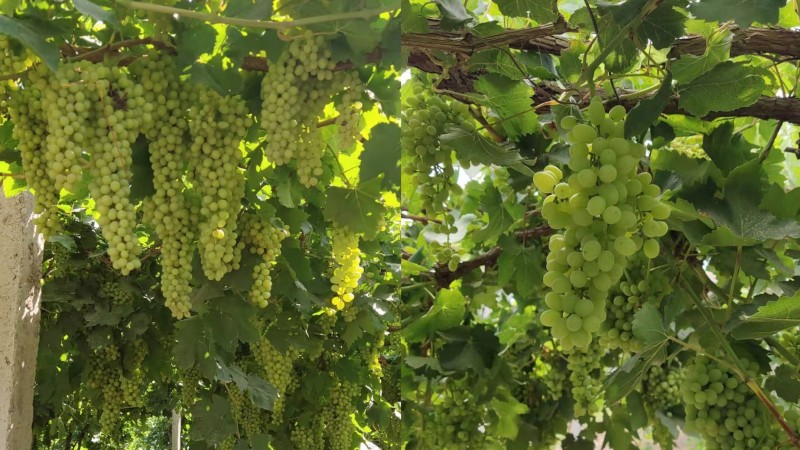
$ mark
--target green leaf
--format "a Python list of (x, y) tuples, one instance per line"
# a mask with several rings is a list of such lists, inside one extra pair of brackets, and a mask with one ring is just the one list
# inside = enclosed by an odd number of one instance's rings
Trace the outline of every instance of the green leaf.
[(205, 23), (199, 22), (190, 28), (184, 29), (176, 35), (177, 45), (177, 50), (176, 65), (181, 68), (195, 64), (200, 56), (207, 53), (212, 53), (217, 39), (217, 30), (212, 26)]
[(708, 72), (698, 77), (688, 84), (679, 87), (679, 106), (695, 116), (702, 117), (713, 111), (728, 111), (748, 106), (756, 102), (766, 86), (764, 76), (768, 76), (765, 70), (728, 61), (717, 65)]
[(339, 226), (348, 228), (352, 233), (363, 233), (367, 239), (372, 239), (377, 235), (380, 223), (386, 211), (386, 207), (380, 203), (381, 179), (375, 179), (362, 183), (357, 187), (352, 188), (330, 187), (327, 192), (327, 199), (324, 211), (325, 218)]
[(403, 33), (427, 33), (429, 28), (428, 21), (423, 12), (424, 5), (418, 4), (411, 4), (409, 0), (402, 0), (401, 5), (401, 29)]
[(740, 324), (732, 330), (731, 335), (737, 339), (761, 339), (772, 336), (779, 331), (800, 325), (800, 295), (796, 295), (792, 297), (784, 297), (760, 307), (756, 313), (743, 319)]
[(695, 55), (685, 55), (670, 65), (671, 71), (676, 81), (682, 84), (690, 82), (699, 76), (707, 72), (720, 63), (728, 60), (730, 56), (730, 49), (733, 37), (733, 33), (727, 28), (720, 27), (706, 36), (706, 48), (703, 54), (699, 56)]
[(440, 27), (441, 26), (443, 30), (454, 30), (462, 28), (465, 25), (474, 21), (474, 19), (467, 11), (461, 0), (434, 0), (434, 2), (437, 6), (441, 15)]
[(73, 0), (73, 4), (78, 12), (91, 17), (99, 21), (109, 25), (118, 30), (120, 30), (121, 26), (114, 12), (103, 8), (87, 0)]
[(664, 2), (644, 18), (637, 31), (643, 42), (650, 41), (655, 48), (660, 49), (666, 48), (671, 46), (675, 40), (685, 34), (685, 28), (684, 24), (686, 17), (669, 2)]
[(202, 399), (191, 408), (192, 420), (191, 435), (194, 440), (207, 441), (213, 444), (221, 443), (228, 436), (236, 432), (236, 426), (232, 419), (231, 406), (226, 398), (217, 394), (213, 394), (210, 400)]
[(636, 312), (632, 325), (633, 334), (641, 340), (643, 345), (647, 347), (656, 345), (660, 345), (667, 341), (668, 335), (663, 323), (662, 318), (656, 306), (651, 303), (646, 303), (640, 310)]
[[(629, 431), (625, 428), (624, 424), (620, 423), (618, 420), (614, 420), (604, 428), (607, 434), (608, 441), (611, 448), (615, 450), (630, 450), (631, 448), (632, 437)], [(616, 413), (613, 418), (617, 419)]]
[(278, 396), (277, 390), (269, 383), (260, 377), (253, 375), (249, 375), (247, 378), (247, 386), (245, 390), (254, 405), (264, 410), (271, 411), (273, 410), (274, 403)]
[(222, 56), (218, 55), (213, 58), (206, 63), (196, 63), (192, 65), (190, 72), (193, 81), (207, 86), (219, 93), (223, 95), (235, 95), (239, 93), (244, 85), (244, 81), (237, 67), (225, 67)]
[(441, 146), (456, 152), (457, 159), (468, 161), (475, 165), (495, 165), (508, 167), (526, 175), (532, 176), (533, 172), (527, 165), (517, 149), (509, 143), (498, 144), (476, 132), (456, 127), (452, 127), (439, 137)]
[(742, 28), (748, 28), (752, 23), (757, 22), (764, 24), (772, 24), (778, 22), (780, 8), (786, 4), (786, 0), (702, 0), (698, 2), (689, 4), (689, 11), (696, 17), (700, 19), (719, 22), (734, 21)]
[(641, 393), (637, 391), (632, 391), (626, 398), (626, 404), (629, 415), (631, 430), (633, 431), (646, 428), (648, 423), (646, 409), (645, 409), (643, 397)]
[(154, 174), (150, 160), (149, 146), (145, 139), (138, 139), (132, 147), (132, 175), (130, 193), (130, 198), (136, 203), (145, 198), (155, 193), (155, 188), (153, 182), (154, 178)]
[(519, 416), (529, 412), (529, 407), (518, 401), (512, 396), (506, 395), (503, 400), (496, 398), (492, 399), (491, 406), (498, 418), (494, 435), (501, 438), (510, 439), (516, 438), (519, 430), (518, 426)]
[(625, 364), (617, 369), (608, 377), (604, 383), (605, 399), (606, 403), (613, 404), (624, 398), (640, 385), (642, 379), (651, 365), (658, 363), (664, 360), (667, 341), (665, 340), (660, 344), (648, 347), (625, 362)]
[(364, 149), (360, 156), (361, 160), (360, 179), (365, 180), (370, 180), (383, 173), (382, 184), (387, 188), (400, 184), (400, 171), (398, 164), (401, 155), (400, 138), (400, 127), (396, 124), (381, 123), (372, 128), (370, 138), (364, 145)]
[(463, 319), (466, 309), (466, 300), (461, 292), (456, 289), (443, 289), (438, 292), (433, 304), (427, 313), (418, 319), (412, 322), (403, 329), (402, 333), (408, 342), (417, 342), (431, 335), (438, 330), (444, 330), (459, 325)]
[(272, 15), (273, 0), (230, 0), (223, 12), (224, 16), (255, 20), (269, 20)]
[(9, 36), (17, 40), (32, 51), (41, 58), (51, 71), (55, 71), (59, 64), (60, 60), (60, 51), (56, 45), (46, 41), (43, 35), (36, 30), (31, 28), (26, 24), (11, 17), (0, 15), (0, 34)]
[(703, 149), (726, 178), (735, 169), (754, 159), (756, 155), (752, 153), (753, 145), (744, 139), (742, 135), (738, 133), (734, 134), (734, 126), (732, 122), (724, 122), (711, 133), (703, 136)]
[(629, 113), (626, 119), (625, 126), (625, 135), (629, 138), (642, 136), (654, 122), (658, 119), (662, 112), (669, 102), (674, 93), (672, 86), (672, 74), (668, 72), (656, 94), (652, 97), (640, 101)]
[(516, 236), (503, 236), (497, 243), (503, 250), (498, 260), (498, 284), (503, 285), (509, 283), (512, 279), (516, 281), (517, 290), (522, 296), (527, 297), (534, 295), (535, 291), (540, 287), (543, 274), (542, 268), (543, 266), (542, 253), (534, 246), (527, 247), (522, 245)]
[(486, 97), (481, 102), (493, 109), (499, 118), (503, 119), (502, 126), (509, 138), (515, 139), (523, 135), (535, 132), (539, 129), (538, 116), (531, 106), (531, 99), (534, 90), (528, 85), (498, 74), (488, 73), (480, 77), (475, 83), (475, 89)]
[(771, 376), (766, 380), (765, 387), (769, 390), (774, 390), (780, 398), (791, 404), (797, 404), (800, 400), (800, 381), (798, 378), (798, 368), (784, 364), (779, 366), (775, 370), (775, 375)]
[(0, 14), (9, 16), (13, 16), (16, 9), (20, 4), (22, 0), (0, 0)]
[(555, 21), (558, 16), (557, 0), (494, 0), (503, 15), (511, 17), (529, 17), (539, 23), (545, 23)]
[(508, 211), (500, 193), (494, 186), (489, 186), (480, 200), (485, 213), (488, 217), (488, 223), (486, 227), (476, 232), (472, 238), (474, 242), (484, 242), (488, 243), (493, 242), (515, 224), (516, 218)]

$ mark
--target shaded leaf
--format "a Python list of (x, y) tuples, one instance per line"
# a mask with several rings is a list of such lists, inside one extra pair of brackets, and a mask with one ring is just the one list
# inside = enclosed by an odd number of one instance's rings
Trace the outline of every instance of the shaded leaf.
[(513, 17), (529, 17), (539, 23), (553, 22), (557, 17), (557, 0), (494, 0), (503, 15)]
[(764, 78), (766, 74), (763, 70), (728, 61), (719, 64), (708, 72), (698, 77), (688, 84), (679, 88), (679, 106), (695, 116), (702, 117), (713, 111), (729, 111), (751, 105), (757, 101), (766, 85)]
[(629, 138), (642, 136), (654, 122), (658, 119), (662, 112), (669, 102), (674, 93), (672, 86), (672, 74), (668, 72), (656, 94), (652, 97), (640, 101), (629, 113), (625, 122), (625, 135)]
[(732, 31), (726, 28), (720, 28), (715, 30), (706, 36), (706, 48), (703, 54), (699, 56), (690, 54), (684, 55), (670, 66), (675, 80), (679, 83), (687, 83), (710, 70), (720, 63), (728, 60), (730, 56), (730, 51), (733, 35)]
[(766, 24), (776, 23), (779, 19), (779, 9), (786, 4), (786, 0), (702, 0), (690, 4), (689, 11), (698, 18), (706, 20), (719, 22), (734, 21), (742, 28), (747, 28), (754, 22)]
[(352, 233), (363, 233), (367, 239), (371, 239), (378, 234), (381, 220), (386, 211), (385, 206), (380, 201), (381, 179), (375, 179), (362, 183), (356, 188), (329, 187), (327, 193), (327, 200), (324, 211), (325, 219), (332, 221), (339, 226), (348, 228)]
[(372, 128), (370, 138), (364, 145), (364, 149), (360, 156), (361, 160), (360, 176), (361, 180), (370, 180), (382, 174), (382, 182), (384, 186), (389, 187), (400, 184), (400, 170), (398, 164), (401, 155), (400, 138), (400, 127), (396, 124), (381, 123)]
[(9, 36), (17, 40), (41, 58), (51, 71), (55, 71), (59, 64), (60, 60), (60, 51), (56, 45), (45, 40), (45, 33), (41, 33), (37, 30), (32, 28), (27, 24), (8, 16), (0, 15), (0, 34)]
[(119, 30), (121, 26), (114, 12), (101, 7), (87, 0), (73, 0), (73, 4), (78, 12), (91, 17), (99, 21), (109, 25)]
[(426, 314), (412, 322), (403, 329), (402, 333), (408, 342), (417, 342), (431, 335), (438, 330), (443, 330), (456, 326), (460, 324), (466, 311), (466, 300), (461, 292), (456, 289), (443, 289), (438, 292), (433, 304)]
[(531, 98), (534, 90), (528, 85), (498, 74), (488, 73), (480, 77), (475, 83), (475, 89), (485, 96), (482, 102), (493, 110), (499, 118), (503, 119), (502, 126), (509, 138), (515, 139), (523, 135), (535, 132), (539, 129), (538, 116), (531, 106)]
[(533, 171), (525, 164), (526, 162), (520, 154), (518, 150), (508, 143), (498, 144), (476, 132), (456, 127), (452, 127), (439, 137), (442, 148), (454, 150), (458, 159), (467, 161), (475, 165), (495, 165), (508, 167), (526, 175), (533, 176)]

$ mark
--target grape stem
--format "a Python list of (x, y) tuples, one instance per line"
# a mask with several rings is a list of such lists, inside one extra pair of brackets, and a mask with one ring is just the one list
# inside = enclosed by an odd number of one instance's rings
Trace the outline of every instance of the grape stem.
[(341, 20), (351, 20), (366, 19), (396, 10), (396, 6), (385, 6), (380, 8), (323, 15), (287, 21), (269, 21), (226, 17), (173, 7), (130, 0), (113, 0), (117, 3), (127, 8), (172, 15), (201, 20), (212, 23), (224, 24), (251, 28), (284, 30), (295, 27), (300, 27)]
[(768, 156), (770, 151), (773, 147), (775, 142), (784, 122), (780, 120), (775, 127), (769, 139), (761, 152), (759, 156), (759, 162), (763, 162)]
[(765, 339), (768, 345), (772, 348), (779, 354), (787, 361), (794, 365), (797, 372), (800, 372), (800, 359), (788, 350), (788, 349), (778, 342), (775, 338), (770, 336)]
[(496, 143), (502, 144), (508, 140), (494, 129), (494, 128), (483, 115), (480, 110), (474, 109), (470, 107), (469, 110), (470, 115), (483, 127)]

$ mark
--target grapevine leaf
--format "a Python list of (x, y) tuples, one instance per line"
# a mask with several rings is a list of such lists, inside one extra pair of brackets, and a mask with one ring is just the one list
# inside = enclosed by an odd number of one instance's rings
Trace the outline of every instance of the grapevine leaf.
[(183, 29), (177, 36), (177, 50), (176, 65), (181, 68), (194, 64), (201, 55), (212, 52), (216, 43), (217, 35), (217, 31), (213, 26), (200, 22), (190, 28)]
[(222, 56), (218, 55), (213, 58), (206, 63), (196, 63), (192, 65), (190, 72), (194, 81), (209, 87), (223, 95), (236, 95), (241, 91), (244, 85), (244, 81), (237, 67), (225, 67)]
[(269, 383), (265, 380), (255, 375), (247, 375), (247, 386), (245, 390), (254, 405), (264, 410), (273, 411), (274, 403), (278, 396), (277, 390)]
[(73, 236), (67, 235), (53, 235), (48, 238), (47, 242), (55, 243), (63, 247), (71, 253), (75, 252), (77, 248), (76, 242)]
[(325, 219), (332, 221), (338, 226), (347, 228), (354, 233), (363, 233), (368, 240), (375, 237), (379, 230), (379, 225), (386, 211), (385, 206), (379, 202), (381, 185), (381, 180), (377, 178), (362, 183), (357, 187), (352, 188), (330, 187), (327, 193), (327, 201), (324, 211)]
[(539, 23), (545, 23), (554, 21), (558, 17), (557, 0), (496, 0), (495, 2), (503, 15), (511, 17), (529, 17)]
[(11, 17), (0, 15), (0, 34), (7, 35), (17, 40), (32, 51), (41, 58), (51, 71), (55, 71), (59, 64), (60, 60), (60, 53), (58, 47), (54, 44), (46, 41), (40, 32), (33, 29), (28, 25)]
[(518, 424), (519, 420), (519, 416), (529, 412), (529, 407), (507, 394), (503, 400), (496, 397), (492, 399), (491, 406), (498, 418), (493, 435), (503, 438), (514, 439), (517, 435), (519, 431)]
[(272, 0), (230, 0), (223, 12), (224, 16), (256, 20), (269, 20), (272, 15), (272, 10), (273, 4)]
[(690, 54), (684, 55), (679, 59), (671, 64), (671, 71), (676, 81), (682, 84), (688, 83), (710, 70), (720, 63), (728, 60), (730, 56), (730, 49), (733, 37), (733, 32), (726, 28), (719, 28), (706, 36), (706, 48), (703, 54), (699, 56)]
[(717, 65), (708, 72), (698, 77), (688, 84), (679, 87), (679, 106), (695, 116), (702, 117), (713, 111), (728, 111), (751, 105), (757, 101), (766, 85), (764, 77), (769, 75), (764, 70), (729, 61)]
[(491, 107), (498, 117), (503, 120), (502, 125), (509, 138), (515, 139), (523, 135), (535, 132), (539, 129), (538, 116), (531, 106), (530, 98), (533, 94), (532, 88), (524, 83), (520, 83), (507, 77), (493, 73), (488, 73), (480, 77), (475, 83), (475, 89), (485, 96), (483, 102), (486, 106)]
[(474, 234), (473, 239), (477, 242), (493, 242), (516, 222), (516, 218), (508, 211), (500, 193), (494, 186), (489, 186), (481, 199), (481, 205), (482, 205), (488, 218), (488, 224), (483, 228)]
[[(634, 22), (649, 0), (628, 0), (620, 3), (601, 3), (597, 5), (602, 16), (598, 19), (599, 36), (600, 42), (605, 43), (610, 42)], [(604, 62), (608, 69), (612, 71), (623, 71), (629, 68), (638, 53), (638, 50), (633, 39), (622, 39), (613, 49)]]
[(772, 336), (779, 331), (800, 325), (800, 295), (796, 295), (789, 297), (783, 297), (777, 300), (770, 302), (759, 308), (756, 313), (742, 319), (741, 323), (732, 330), (731, 335), (737, 339), (762, 339), (766, 337)]
[(383, 176), (381, 181), (384, 187), (389, 187), (400, 184), (400, 171), (397, 165), (400, 159), (401, 152), (400, 143), (400, 127), (396, 124), (381, 123), (372, 128), (370, 138), (364, 145), (364, 151), (360, 154), (361, 162), (360, 177), (364, 180), (370, 180), (382, 174)]
[(788, 192), (784, 191), (782, 187), (776, 184), (771, 184), (762, 201), (760, 207), (769, 211), (779, 219), (791, 219), (796, 218), (800, 212), (800, 188), (796, 188)]
[(800, 380), (797, 379), (798, 369), (785, 364), (778, 366), (775, 370), (775, 374), (771, 376), (766, 380), (765, 387), (769, 390), (774, 390), (778, 396), (787, 402), (793, 404), (800, 402)]
[[(734, 134), (734, 127), (732, 122), (724, 122), (710, 134), (704, 135), (703, 140), (703, 149), (715, 164), (721, 171), (723, 176), (727, 177), (735, 169), (755, 158), (755, 155), (751, 152), (753, 145), (746, 141), (740, 133)], [(750, 186), (759, 189), (755, 184)]]
[(671, 99), (674, 93), (672, 86), (672, 75), (668, 72), (656, 94), (653, 97), (642, 100), (630, 111), (625, 122), (625, 135), (629, 138), (642, 136), (647, 130), (658, 118)]
[(469, 328), (467, 338), (462, 341), (448, 342), (438, 352), (440, 365), (444, 370), (457, 371), (473, 370), (480, 374), (485, 373), (487, 368), (491, 367), (500, 349), (499, 340), (493, 332), (484, 327)]
[(403, 33), (425, 33), (428, 31), (429, 27), (428, 21), (423, 12), (424, 5), (416, 4), (411, 4), (409, 0), (402, 0), (401, 5), (401, 29)]
[(661, 362), (665, 357), (666, 346), (668, 341), (665, 339), (658, 344), (650, 346), (626, 361), (624, 365), (616, 369), (604, 382), (605, 400), (608, 404), (613, 404), (624, 398), (638, 386), (649, 368), (652, 364)]
[(526, 175), (532, 176), (533, 172), (526, 164), (526, 160), (522, 158), (518, 150), (508, 143), (498, 144), (476, 132), (472, 132), (458, 127), (450, 127), (440, 138), (440, 144), (446, 149), (455, 150), (458, 160), (465, 160), (475, 165), (495, 165), (508, 167)]
[(20, 4), (22, 0), (2, 0), (0, 3), (0, 13), (4, 15), (11, 16), (13, 15), (15, 10)]
[(617, 414), (614, 414), (615, 420), (610, 423), (605, 429), (607, 434), (608, 442), (611, 448), (615, 450), (630, 450), (631, 446), (632, 438), (631, 434), (619, 420)]
[(497, 243), (503, 250), (498, 260), (498, 269), (500, 276), (498, 283), (504, 285), (512, 279), (516, 280), (516, 286), (519, 293), (523, 296), (527, 297), (533, 295), (540, 284), (543, 274), (542, 268), (543, 266), (542, 254), (533, 247), (529, 247), (523, 246), (515, 236), (503, 236)]
[(217, 394), (213, 394), (210, 400), (202, 399), (191, 408), (192, 420), (191, 435), (193, 440), (207, 441), (213, 444), (221, 443), (226, 437), (236, 432), (236, 426), (232, 419), (231, 406), (228, 400), (224, 397)]
[(631, 430), (636, 431), (634, 430), (642, 429), (647, 427), (647, 415), (642, 394), (637, 391), (632, 391), (626, 398), (627, 411), (629, 412)]
[(662, 318), (657, 308), (651, 302), (643, 306), (640, 310), (636, 312), (632, 325), (633, 334), (641, 340), (644, 346), (662, 345), (667, 339), (667, 332), (663, 324)]
[(459, 0), (434, 0), (440, 12), (441, 16), (440, 24), (443, 30), (454, 30), (459, 29), (468, 24), (474, 21), (474, 19), (467, 11), (463, 3)]
[(637, 30), (643, 41), (650, 41), (655, 48), (660, 49), (666, 48), (672, 45), (675, 40), (685, 34), (685, 28), (684, 24), (686, 17), (680, 12), (669, 2), (664, 2), (645, 17), (642, 23)]
[(719, 22), (734, 21), (742, 28), (747, 28), (754, 22), (769, 24), (776, 23), (779, 19), (779, 9), (786, 4), (786, 0), (704, 0), (690, 4), (689, 11), (696, 17), (700, 19)]
[(150, 160), (149, 146), (145, 139), (137, 139), (132, 148), (132, 163), (131, 167), (133, 176), (131, 180), (130, 197), (135, 203), (155, 193), (155, 187), (153, 183), (154, 178), (154, 174)]
[(103, 8), (98, 5), (87, 0), (73, 0), (73, 4), (76, 10), (81, 13), (109, 25), (118, 30), (120, 30), (121, 26), (114, 12)]
[(418, 342), (431, 335), (436, 331), (451, 328), (460, 324), (466, 311), (466, 300), (461, 292), (456, 289), (442, 289), (437, 294), (437, 296), (432, 306), (426, 314), (410, 323), (403, 329), (402, 333), (408, 342)]

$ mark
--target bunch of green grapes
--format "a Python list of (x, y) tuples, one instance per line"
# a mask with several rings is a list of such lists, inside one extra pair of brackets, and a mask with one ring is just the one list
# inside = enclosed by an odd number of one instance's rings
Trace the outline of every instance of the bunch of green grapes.
[(9, 114), (14, 124), (13, 135), (21, 155), (23, 170), (27, 184), (34, 192), (36, 205), (35, 210), (38, 215), (35, 220), (37, 230), (44, 235), (45, 239), (58, 233), (61, 227), (57, 205), (60, 193), (51, 177), (45, 150), (47, 134), (46, 92), (49, 88), (49, 73), (46, 65), (41, 64), (34, 67), (23, 82), (23, 87), (9, 101)]
[(61, 64), (49, 79), (48, 88), (45, 92), (45, 111), (47, 123), (47, 135), (45, 141), (45, 157), (48, 166), (49, 178), (53, 180), (55, 189), (72, 191), (82, 175), (84, 168), (83, 152), (87, 145), (87, 139), (94, 132), (90, 129), (96, 127), (93, 106), (98, 94), (97, 90), (94, 64), (87, 61)]
[(46, 274), (46, 281), (67, 277), (76, 274), (76, 269), (69, 264), (72, 257), (72, 253), (67, 247), (56, 242), (45, 242), (45, 270), (42, 271)]
[(780, 334), (779, 339), (779, 343), (785, 347), (788, 351), (797, 357), (800, 357), (800, 329), (795, 328), (784, 331)]
[(272, 288), (271, 272), (280, 253), (282, 240), (289, 234), (283, 229), (275, 226), (269, 221), (252, 214), (244, 214), (241, 219), (242, 242), (247, 243), (251, 253), (260, 255), (263, 259), (254, 267), (253, 278), (253, 286), (249, 293), (250, 301), (263, 309), (268, 305)]
[[(0, 76), (6, 76), (15, 74), (19, 74), (27, 70), (33, 63), (30, 53), (27, 49), (23, 49), (21, 54), (15, 53), (14, 45), (9, 37), (2, 35), (0, 38)], [(0, 82), (0, 94), (4, 93), (5, 91), (16, 87), (14, 79), (11, 79)]]
[(688, 157), (696, 159), (708, 159), (708, 155), (703, 150), (703, 135), (691, 135), (693, 136), (677, 137), (670, 142), (668, 148), (672, 151), (674, 151)]
[(180, 406), (183, 411), (188, 411), (195, 403), (198, 385), (200, 380), (200, 372), (196, 366), (192, 366), (189, 370), (179, 370), (180, 398)]
[(237, 438), (236, 435), (228, 435), (218, 446), (219, 450), (234, 450), (235, 447), (237, 442)]
[(144, 377), (144, 371), (142, 364), (147, 354), (147, 345), (144, 340), (139, 339), (132, 345), (133, 354), (131, 361), (131, 365), (132, 369), (128, 376), (122, 376), (120, 380), (120, 388), (124, 403), (133, 407), (144, 407), (144, 399), (142, 390)]
[(135, 295), (132, 291), (125, 289), (117, 283), (113, 281), (106, 281), (101, 285), (102, 293), (110, 299), (112, 304), (119, 305), (131, 304), (135, 300)]
[(637, 258), (631, 260), (626, 273), (629, 278), (622, 281), (613, 289), (607, 301), (607, 317), (600, 337), (602, 345), (612, 348), (619, 348), (624, 351), (636, 353), (641, 347), (641, 341), (632, 333), (632, 326), (635, 315), (645, 303), (653, 304), (657, 307), (661, 301), (671, 290), (669, 280), (662, 270), (651, 270), (649, 262), (643, 258)]
[(300, 356), (300, 352), (292, 346), (285, 353), (278, 350), (270, 343), (268, 339), (262, 337), (258, 343), (253, 346), (253, 355), (258, 365), (261, 369), (267, 381), (275, 388), (279, 395), (274, 404), (272, 412), (276, 423), (280, 423), (285, 403), (285, 395), (294, 375), (294, 363)]
[(364, 87), (360, 80), (357, 72), (352, 72), (343, 75), (345, 78), (343, 82), (344, 86), (349, 86), (338, 96), (335, 108), (338, 114), (335, 119), (335, 124), (338, 125), (337, 135), (341, 148), (350, 148), (361, 136), (361, 118), (363, 105), (361, 101), (361, 96), (364, 90)]
[(637, 174), (638, 161), (645, 155), (645, 146), (623, 139), (625, 111), (621, 106), (614, 107), (606, 116), (600, 98), (593, 98), (587, 114), (592, 124), (580, 123), (572, 116), (565, 117), (561, 125), (569, 130), (570, 157), (568, 166), (572, 173), (565, 179), (561, 169), (551, 165), (534, 175), (534, 184), (541, 193), (547, 194), (542, 207), (542, 214), (552, 228), (564, 231), (551, 236), (544, 283), (550, 290), (545, 299), (548, 309), (541, 316), (542, 324), (551, 328), (551, 332), (565, 350), (588, 346), (606, 318), (605, 306), (611, 287), (618, 283), (630, 258), (640, 251), (649, 259), (656, 258), (660, 248), (657, 238), (669, 231), (664, 221), (669, 215), (669, 208), (657, 200), (661, 190), (652, 181), (652, 176), (646, 172)]
[(116, 346), (111, 345), (103, 347), (95, 351), (92, 358), (88, 381), (89, 387), (100, 391), (101, 404), (97, 408), (100, 414), (99, 419), (102, 435), (111, 440), (117, 435), (119, 421), (124, 399), (121, 387), (122, 371), (119, 359), (120, 353)]
[[(430, 241), (430, 247), (431, 251), (435, 256), (437, 264), (441, 266), (446, 266), (451, 271), (455, 271), (461, 261), (461, 257), (458, 251), (452, 247), (449, 243), (443, 244), (436, 241)], [(446, 217), (452, 217), (451, 215)]]
[(233, 418), (238, 427), (244, 431), (244, 435), (251, 439), (262, 432), (263, 425), (263, 421), (260, 414), (260, 410), (246, 397), (245, 393), (240, 390), (236, 384), (231, 383), (227, 388)]
[(242, 160), (241, 143), (252, 123), (243, 100), (238, 97), (224, 97), (209, 88), (197, 86), (195, 93), (195, 102), (189, 113), (189, 127), (193, 140), (190, 151), (193, 170), (193, 186), (201, 199), (198, 237), (201, 260), (205, 275), (212, 280), (219, 280), (236, 265), (237, 220), (245, 187), (244, 176), (239, 166)]
[(125, 275), (142, 266), (138, 258), (141, 248), (136, 231), (137, 220), (134, 205), (130, 199), (132, 172), (132, 146), (142, 127), (150, 126), (152, 116), (148, 114), (150, 107), (145, 100), (143, 86), (135, 83), (124, 69), (98, 64), (87, 66), (83, 80), (95, 90), (90, 103), (93, 107), (94, 126), (86, 129), (89, 134), (87, 141), (91, 156), (89, 170), (91, 177), (89, 188), (99, 214), (98, 221), (102, 229), (102, 233), (108, 244), (107, 252), (114, 268)]
[[(461, 190), (454, 178), (455, 172), (452, 152), (443, 150), (440, 145), (439, 137), (452, 127), (473, 128), (472, 122), (468, 118), (468, 107), (460, 102), (446, 100), (442, 97), (429, 92), (419, 83), (413, 83), (412, 94), (405, 98), (401, 114), (403, 124), (401, 136), (401, 147), (406, 156), (407, 163), (403, 170), (411, 179), (413, 185), (422, 197), (422, 207), (428, 215), (434, 216), (447, 213), (445, 203), (451, 194), (458, 195)], [(453, 225), (449, 221), (442, 225)]]
[(491, 448), (488, 435), (483, 429), (488, 422), (487, 418), (488, 412), (485, 404), (479, 404), (473, 396), (465, 391), (460, 392), (446, 391), (435, 406), (434, 414), (430, 415), (425, 429), (424, 436), (417, 436), (421, 441), (428, 445), (424, 448), (435, 448), (445, 450), (483, 450)]
[[(768, 450), (776, 447), (776, 434), (771, 417), (761, 404), (758, 398), (738, 376), (726, 366), (703, 355), (698, 355), (686, 368), (685, 381), (682, 386), (682, 399), (685, 407), (687, 431), (693, 431), (701, 433), (709, 450)], [(759, 368), (757, 363), (740, 357), (741, 364), (746, 368), (746, 376), (750, 379), (757, 379)]]
[(647, 372), (643, 380), (642, 390), (647, 402), (654, 410), (664, 412), (666, 415), (671, 416), (671, 411), (682, 404), (681, 389), (684, 383), (684, 372), (680, 367), (667, 365), (653, 365)]
[(567, 355), (569, 378), (572, 386), (571, 391), (574, 402), (574, 412), (576, 417), (590, 416), (599, 412), (602, 406), (602, 401), (600, 397), (604, 375), (601, 361), (606, 349), (600, 345), (598, 340), (594, 340), (590, 345), (584, 348), (574, 348), (572, 352)]
[(332, 290), (335, 295), (332, 300), (333, 306), (340, 310), (344, 309), (346, 305), (350, 304), (355, 298), (353, 293), (357, 287), (364, 270), (361, 266), (361, 253), (359, 247), (359, 235), (344, 227), (334, 226), (331, 231), (333, 274), (331, 278)]
[(356, 383), (344, 380), (336, 380), (330, 389), (328, 403), (323, 410), (322, 416), (326, 426), (326, 434), (328, 441), (330, 450), (351, 450), (352, 446), (353, 434), (355, 430), (350, 416), (353, 409), (353, 398), (360, 394), (360, 388)]
[(293, 40), (262, 81), (262, 107), (261, 126), (267, 133), (266, 157), (277, 165), (283, 165), (293, 160), (297, 161), (297, 174), (302, 184), (309, 187), (317, 185), (322, 174), (322, 151), (326, 147), (316, 123), (333, 96), (353, 80), (352, 75), (335, 75), (334, 70), (336, 64), (324, 38), (308, 31), (300, 38)]
[(145, 200), (144, 221), (152, 226), (161, 240), (161, 289), (167, 306), (175, 318), (181, 319), (189, 316), (192, 272), (192, 259), (195, 247), (195, 230), (183, 180), (189, 147), (184, 138), (188, 130), (188, 123), (185, 118), (189, 95), (180, 80), (173, 60), (165, 55), (152, 58), (138, 58), (130, 68), (145, 89), (145, 99), (153, 108), (151, 113), (154, 126), (145, 128), (144, 132), (149, 142), (150, 163), (153, 170), (153, 184), (155, 191), (152, 196)]
[(548, 396), (554, 400), (560, 399), (567, 388), (567, 372), (554, 364), (561, 361), (555, 361), (552, 356), (545, 356), (536, 359), (534, 366), (531, 370), (530, 377), (538, 380), (547, 388)]
[(290, 439), (296, 450), (323, 450), (325, 447), (325, 435), (324, 424), (319, 416), (311, 418), (304, 418), (304, 421), (296, 421), (293, 425), (291, 432)]

